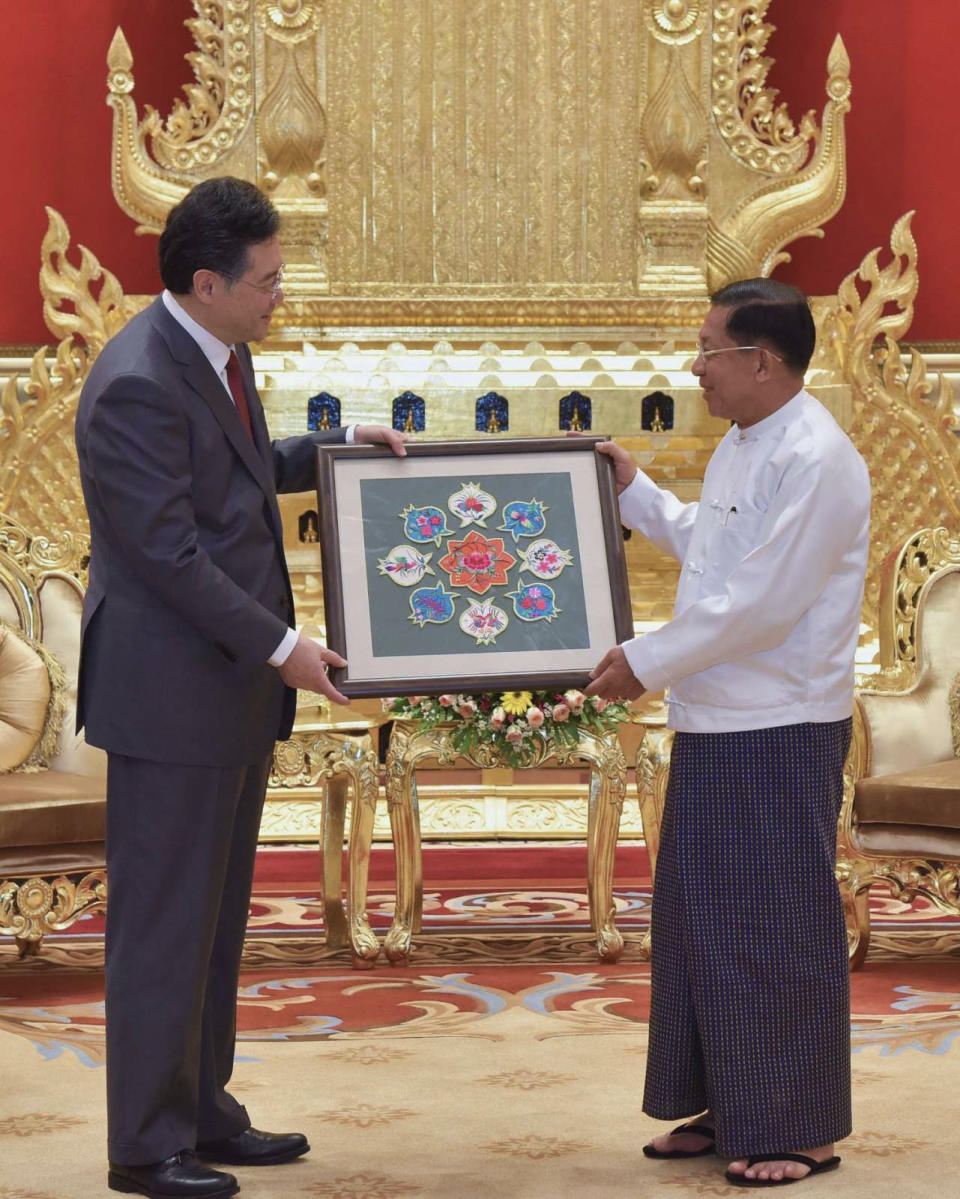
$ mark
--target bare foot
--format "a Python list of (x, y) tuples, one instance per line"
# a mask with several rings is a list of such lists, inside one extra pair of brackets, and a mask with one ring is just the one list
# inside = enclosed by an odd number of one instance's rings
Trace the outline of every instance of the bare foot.
[[(669, 1133), (655, 1136), (649, 1144), (660, 1153), (689, 1152), (696, 1152), (705, 1148), (713, 1143), (712, 1139), (695, 1133)], [(686, 1122), (691, 1125), (695, 1124), (713, 1128), (714, 1123), (712, 1113), (708, 1112)]]
[[(798, 1180), (804, 1178), (810, 1173), (810, 1168), (802, 1163), (786, 1160), (779, 1160), (759, 1162), (752, 1167), (748, 1167), (748, 1158), (739, 1158), (730, 1163), (729, 1173), (744, 1176), (750, 1179), (769, 1180), (778, 1181), (785, 1178)], [(798, 1150), (797, 1152), (818, 1162), (823, 1162), (834, 1155), (834, 1144), (814, 1148)]]

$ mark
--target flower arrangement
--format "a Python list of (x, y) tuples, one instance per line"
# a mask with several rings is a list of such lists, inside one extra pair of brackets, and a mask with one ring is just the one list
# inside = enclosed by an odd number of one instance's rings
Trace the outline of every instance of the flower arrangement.
[(539, 690), (497, 693), (469, 694), (446, 693), (438, 697), (422, 696), (397, 697), (388, 702), (387, 709), (394, 718), (415, 721), (423, 731), (442, 724), (453, 726), (449, 741), (457, 751), (466, 755), (482, 744), (493, 745), (508, 765), (522, 768), (536, 744), (551, 742), (562, 747), (575, 747), (582, 731), (601, 734), (630, 718), (627, 705), (618, 701), (610, 701), (575, 690), (560, 692)]

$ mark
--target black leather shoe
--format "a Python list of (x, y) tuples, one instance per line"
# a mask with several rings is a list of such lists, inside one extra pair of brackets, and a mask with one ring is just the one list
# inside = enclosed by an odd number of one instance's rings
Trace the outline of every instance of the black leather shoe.
[(309, 1151), (310, 1147), (306, 1137), (301, 1133), (278, 1134), (260, 1131), (252, 1127), (231, 1137), (213, 1141), (198, 1141), (197, 1154), (203, 1159), (232, 1165), (261, 1166), (281, 1164), (296, 1159)]
[(145, 1196), (149, 1199), (226, 1199), (239, 1191), (239, 1184), (233, 1175), (211, 1169), (200, 1163), (193, 1151), (185, 1150), (172, 1155), (160, 1162), (143, 1165), (126, 1165), (109, 1162), (108, 1187), (115, 1191)]

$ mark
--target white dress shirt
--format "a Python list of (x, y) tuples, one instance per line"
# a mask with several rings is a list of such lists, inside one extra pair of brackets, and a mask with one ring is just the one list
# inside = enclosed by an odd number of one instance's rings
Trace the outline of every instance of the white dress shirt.
[(621, 520), (683, 563), (671, 622), (623, 645), (630, 668), (649, 691), (669, 690), (669, 727), (688, 732), (726, 732), (797, 723), (835, 721), (852, 715), (854, 667), (869, 540), (870, 482), (866, 464), (826, 409), (803, 390), (776, 412), (748, 428), (731, 427), (707, 466), (700, 503), (684, 504), (640, 472), (620, 496)]
[[(234, 346), (225, 344), (191, 317), (167, 288), (162, 293), (162, 300), (168, 312), (196, 343), (220, 379), (231, 402), (235, 404), (227, 377), (226, 368)], [(284, 664), (298, 641), (297, 629), (288, 629), (280, 644), (268, 660), (269, 665), (278, 667)], [(346, 443), (354, 443), (355, 425), (350, 425), (346, 432)]]

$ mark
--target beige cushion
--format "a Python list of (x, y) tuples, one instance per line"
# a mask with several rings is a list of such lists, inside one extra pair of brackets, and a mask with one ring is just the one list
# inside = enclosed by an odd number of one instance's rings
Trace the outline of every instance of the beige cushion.
[(6, 848), (28, 846), (57, 845), (103, 841), (105, 834), (105, 800), (103, 791), (87, 777), (46, 770), (32, 774), (7, 774), (0, 777), (0, 846)]
[(907, 692), (870, 694), (869, 686), (859, 694), (869, 724), (871, 747), (871, 776), (889, 775), (945, 760), (954, 754), (948, 693), (960, 669), (960, 638), (956, 635), (960, 620), (960, 571), (953, 570), (932, 577), (921, 592), (917, 636), (921, 652), (916, 683)]
[(107, 759), (104, 751), (86, 743), (82, 734), (75, 733), (75, 726), (82, 604), (82, 589), (77, 580), (69, 576), (53, 574), (43, 577), (38, 590), (43, 627), (43, 643), (62, 664), (66, 678), (65, 709), (61, 724), (60, 751), (49, 761), (50, 768), (70, 773), (82, 774), (105, 784)]
[(883, 857), (896, 858), (901, 857), (943, 861), (960, 860), (960, 830), (893, 824), (864, 824), (858, 826), (858, 843), (861, 849), (867, 853)]
[(952, 758), (908, 771), (862, 779), (855, 786), (855, 813), (860, 824), (918, 825), (933, 828), (960, 830), (960, 759)]
[(39, 743), (44, 730), (52, 689), (47, 667), (39, 653), (8, 625), (0, 623), (0, 771), (11, 771), (26, 761)]

